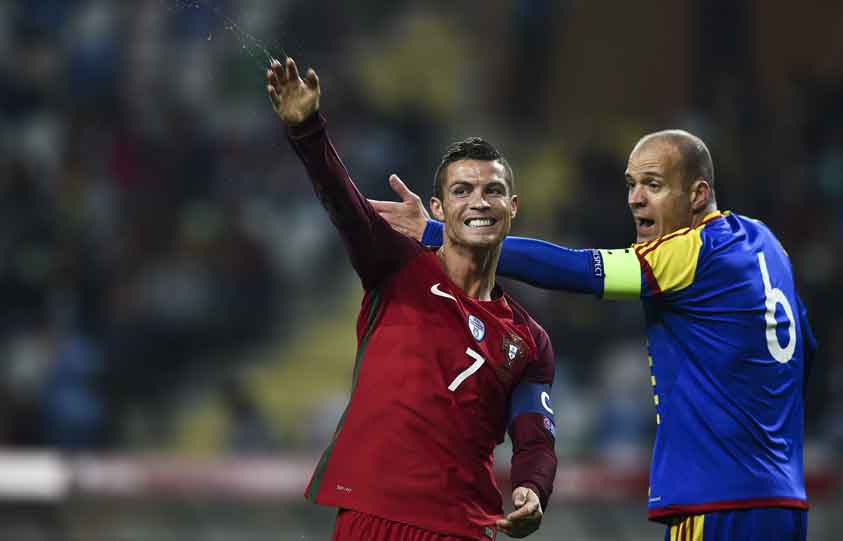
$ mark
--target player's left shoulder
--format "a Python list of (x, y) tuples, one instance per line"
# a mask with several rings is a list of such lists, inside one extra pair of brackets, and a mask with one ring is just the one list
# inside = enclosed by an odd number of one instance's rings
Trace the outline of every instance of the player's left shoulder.
[(503, 294), (512, 311), (513, 317), (513, 324), (527, 326), (530, 330), (531, 334), (548, 336), (545, 329), (532, 317), (528, 310), (524, 307), (507, 292), (504, 292)]
[(553, 354), (552, 345), (549, 335), (542, 325), (533, 318), (528, 311), (507, 293), (504, 293), (507, 302), (512, 310), (513, 316), (513, 323), (528, 332), (535, 346), (535, 353), (533, 357), (537, 360), (543, 360), (548, 357), (552, 358)]

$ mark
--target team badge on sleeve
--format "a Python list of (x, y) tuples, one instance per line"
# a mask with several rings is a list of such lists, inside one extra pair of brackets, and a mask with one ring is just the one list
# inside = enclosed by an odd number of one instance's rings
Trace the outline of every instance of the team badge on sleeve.
[(543, 419), (543, 423), (546, 430), (551, 433), (555, 438), (556, 435), (556, 431), (555, 426), (549, 418), (545, 417)]

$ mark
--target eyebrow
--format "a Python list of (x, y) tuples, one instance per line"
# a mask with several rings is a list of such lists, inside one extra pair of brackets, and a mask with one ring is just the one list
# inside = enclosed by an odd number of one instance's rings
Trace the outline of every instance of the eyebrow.
[[(454, 179), (450, 184), (451, 187), (462, 184), (463, 185), (474, 186), (480, 183), (471, 180), (459, 179)], [(505, 180), (499, 180), (490, 180), (485, 186), (493, 186), (497, 185), (504, 186), (509, 186)]]
[[(637, 175), (640, 177), (648, 178), (649, 177), (662, 179), (664, 177), (660, 173), (652, 171), (645, 171)], [(628, 173), (625, 173), (625, 179), (634, 179), (634, 177)]]

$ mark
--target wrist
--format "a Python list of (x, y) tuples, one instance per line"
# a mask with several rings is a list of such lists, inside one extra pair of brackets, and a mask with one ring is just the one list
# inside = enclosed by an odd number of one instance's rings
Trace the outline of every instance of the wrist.
[(305, 137), (314, 133), (324, 128), (326, 124), (326, 120), (318, 109), (297, 124), (287, 123), (287, 128), (289, 136), (294, 139)]

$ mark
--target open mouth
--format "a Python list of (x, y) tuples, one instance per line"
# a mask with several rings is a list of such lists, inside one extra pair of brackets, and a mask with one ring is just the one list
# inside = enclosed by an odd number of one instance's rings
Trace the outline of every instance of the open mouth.
[(497, 220), (493, 218), (469, 218), (464, 221), (464, 224), (469, 227), (476, 228), (480, 228), (493, 226)]
[(649, 228), (653, 226), (654, 226), (655, 221), (650, 219), (644, 218), (636, 218), (637, 225), (641, 228)]

